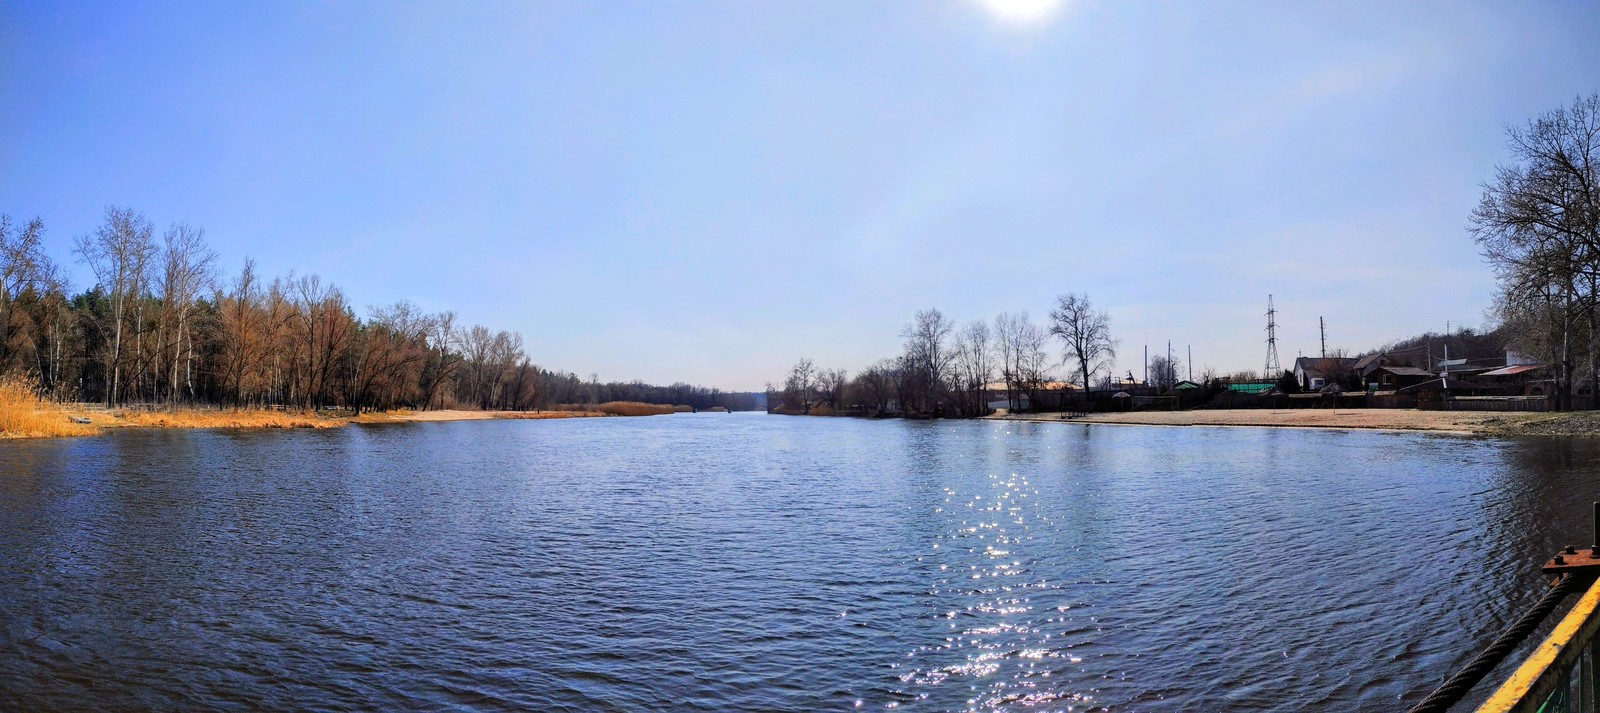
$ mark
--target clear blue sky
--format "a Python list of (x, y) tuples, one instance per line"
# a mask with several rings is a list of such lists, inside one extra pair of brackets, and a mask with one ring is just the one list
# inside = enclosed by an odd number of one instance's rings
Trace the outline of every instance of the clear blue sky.
[(71, 237), (93, 230), (107, 204), (137, 207), (160, 227), (178, 219), (203, 226), (231, 274), (248, 254), (268, 273), (315, 272), (338, 283), (359, 308), (405, 298), (474, 323), (521, 331), (536, 362), (606, 378), (758, 388), (801, 356), (852, 370), (899, 349), (898, 331), (916, 309), (935, 306), (961, 321), (1022, 309), (1042, 319), (1057, 293), (1083, 290), (1111, 313), (1126, 369), (1138, 371), (1141, 345), (1193, 345), (1195, 361), (1225, 370), (1261, 367), (1266, 294), (1277, 295), (1283, 361), (1317, 350), (1317, 317), (1328, 319), (1330, 345), (1360, 349), (1426, 330), (1483, 322), (1493, 283), (1463, 228), (1483, 182), (1504, 157), (1503, 127), (1600, 89), (1600, 10), (1575, 3), (1158, 3), (943, 0), (922, 2), (150, 3), (0, 2), (0, 212), (46, 221), (55, 257), (68, 263)]

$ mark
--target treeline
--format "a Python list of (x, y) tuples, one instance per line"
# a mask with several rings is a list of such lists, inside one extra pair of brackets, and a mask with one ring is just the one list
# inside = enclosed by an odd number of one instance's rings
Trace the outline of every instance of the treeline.
[(1429, 331), (1422, 334), (1391, 342), (1361, 355), (1383, 353), (1400, 357), (1400, 361), (1432, 370), (1437, 369), (1439, 361), (1444, 359), (1447, 352), (1451, 359), (1482, 360), (1504, 358), (1507, 345), (1506, 331), (1504, 327), (1482, 330), (1471, 327), (1459, 327), (1443, 333)]
[[(769, 408), (781, 413), (850, 413), (923, 417), (968, 417), (989, 413), (988, 392), (1002, 389), (1011, 408), (1017, 408), (1025, 395), (1034, 403), (1040, 391), (1056, 378), (1051, 369), (1061, 363), (1071, 367), (1065, 378), (1081, 386), (1108, 382), (1117, 344), (1111, 336), (1109, 315), (1093, 307), (1087, 295), (1060, 295), (1045, 324), (1032, 321), (1026, 312), (1002, 313), (990, 321), (980, 319), (958, 324), (936, 309), (921, 311), (900, 331), (905, 344), (900, 355), (877, 360), (852, 377), (843, 369), (818, 368), (810, 359), (800, 359), (778, 385), (767, 384)], [(1065, 358), (1057, 360), (1052, 354), (1052, 339)]]
[(1500, 166), (1471, 216), (1470, 231), (1498, 278), (1494, 310), (1514, 348), (1549, 365), (1556, 382), (1559, 408), (1570, 408), (1581, 383), (1600, 384), (1600, 94), (1593, 94), (1534, 118), (1525, 125), (1506, 129), (1511, 162)]
[(38, 218), (21, 224), (0, 213), (0, 374), (25, 374), (36, 382), (41, 396), (60, 401), (99, 401), (108, 404), (216, 404), (244, 407), (346, 408), (356, 411), (390, 408), (532, 410), (568, 403), (598, 403), (617, 400), (746, 410), (756, 408), (756, 396), (682, 384), (603, 383), (535, 365), (524, 351), (524, 337), (515, 332), (458, 324), (455, 312), (427, 312), (404, 300), (368, 310), (362, 317), (338, 287), (316, 275), (290, 275), (266, 279), (248, 259), (238, 273), (225, 279), (202, 229), (176, 222), (158, 236), (154, 225), (136, 210), (112, 206), (95, 232), (75, 239), (72, 254), (93, 272), (95, 285), (75, 294), (62, 271), (44, 252), (46, 229)]

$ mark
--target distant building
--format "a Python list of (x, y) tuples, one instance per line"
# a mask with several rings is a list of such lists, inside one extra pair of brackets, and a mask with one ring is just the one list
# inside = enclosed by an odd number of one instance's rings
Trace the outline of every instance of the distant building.
[(1388, 364), (1393, 360), (1387, 352), (1379, 352), (1359, 358), (1352, 367), (1352, 372), (1359, 381), (1364, 386), (1371, 371)]
[[(1495, 387), (1501, 393), (1517, 395), (1546, 396), (1554, 393), (1554, 382), (1548, 369), (1540, 364), (1524, 363), (1512, 365), (1478, 374), (1474, 380)], [(1508, 361), (1510, 361), (1511, 352), (1508, 352)]]
[(1516, 350), (1515, 346), (1508, 346), (1506, 349), (1506, 358), (1505, 363), (1507, 367), (1517, 366), (1540, 365), (1537, 360), (1522, 353)]
[(1444, 395), (1475, 395), (1483, 392), (1484, 388), (1473, 383), (1447, 377), (1437, 377), (1397, 389), (1401, 393), (1416, 393), (1425, 398), (1438, 398)]
[(1296, 380), (1300, 385), (1301, 390), (1308, 392), (1321, 390), (1326, 386), (1346, 380), (1352, 369), (1358, 360), (1353, 358), (1335, 357), (1320, 358), (1316, 357), (1298, 357), (1295, 362), (1293, 371)]
[(1406, 366), (1384, 366), (1373, 370), (1368, 377), (1367, 386), (1369, 391), (1387, 391), (1403, 389), (1407, 387), (1423, 383), (1438, 378), (1434, 374), (1424, 369)]
[(1271, 390), (1276, 386), (1276, 382), (1270, 381), (1256, 381), (1252, 382), (1230, 382), (1225, 384), (1227, 390), (1231, 392), (1246, 394), (1260, 394), (1265, 393)]

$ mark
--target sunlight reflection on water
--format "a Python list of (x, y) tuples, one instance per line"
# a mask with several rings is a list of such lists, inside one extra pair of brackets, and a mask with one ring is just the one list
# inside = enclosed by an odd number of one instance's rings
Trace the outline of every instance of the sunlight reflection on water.
[[(0, 709), (231, 707), (710, 710), (912, 709), (917, 710), (1390, 710), (1417, 699), (1539, 593), (1536, 565), (1565, 539), (1585, 534), (1600, 447), (1580, 441), (1502, 442), (1401, 434), (1221, 429), (1090, 428), (1065, 424), (879, 422), (715, 414), (587, 421), (424, 424), (293, 433), (126, 431), (83, 441), (0, 443)], [(1412, 567), (1401, 554), (1419, 549), (1457, 554), (1445, 568)]]

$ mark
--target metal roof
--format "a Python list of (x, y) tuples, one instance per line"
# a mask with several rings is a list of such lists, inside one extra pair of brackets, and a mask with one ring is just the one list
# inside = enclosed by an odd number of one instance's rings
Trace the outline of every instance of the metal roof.
[(1233, 383), (1227, 384), (1227, 388), (1231, 391), (1249, 394), (1259, 394), (1274, 388), (1276, 384), (1275, 382), (1251, 382), (1247, 383)]
[(1480, 374), (1480, 376), (1507, 376), (1519, 374), (1542, 368), (1540, 365), (1516, 365), (1502, 368)]
[(1352, 370), (1363, 370), (1376, 361), (1380, 359), (1388, 357), (1387, 353), (1378, 353), (1362, 357), (1353, 365)]
[(1435, 376), (1435, 374), (1424, 369), (1414, 367), (1384, 366), (1374, 371), (1386, 371), (1392, 374), (1400, 376)]

